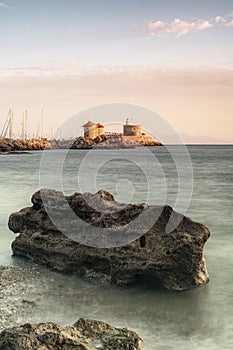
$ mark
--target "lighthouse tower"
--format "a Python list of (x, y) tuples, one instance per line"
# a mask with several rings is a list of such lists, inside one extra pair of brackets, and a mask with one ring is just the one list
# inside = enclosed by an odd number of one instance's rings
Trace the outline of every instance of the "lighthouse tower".
[(136, 125), (130, 124), (129, 120), (127, 117), (124, 127), (124, 132), (123, 136), (127, 136), (140, 137), (142, 135), (141, 131), (141, 127), (140, 125)]

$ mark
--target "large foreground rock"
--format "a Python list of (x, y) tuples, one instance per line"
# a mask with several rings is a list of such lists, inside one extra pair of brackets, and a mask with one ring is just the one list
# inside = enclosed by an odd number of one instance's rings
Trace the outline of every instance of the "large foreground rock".
[[(145, 280), (153, 282), (159, 282), (165, 287), (171, 290), (186, 290), (205, 284), (209, 279), (203, 254), (203, 247), (209, 236), (209, 230), (203, 225), (176, 213), (168, 206), (161, 207), (157, 206), (149, 207), (145, 204), (125, 205), (116, 202), (110, 192), (100, 191), (94, 195), (87, 193), (82, 194), (78, 193), (66, 197), (60, 192), (49, 190), (42, 190), (35, 193), (32, 197), (33, 206), (12, 214), (9, 219), (9, 227), (13, 232), (21, 234), (13, 241), (12, 247), (14, 255), (23, 256), (48, 266), (59, 271), (76, 273), (80, 276), (121, 285), (126, 285)], [(112, 228), (113, 233), (109, 240), (105, 237), (107, 243), (105, 248), (98, 248), (101, 244), (103, 228)], [(50, 219), (46, 211), (51, 211), (53, 218), (56, 217), (60, 232)], [(167, 232), (167, 224), (172, 217), (174, 227), (171, 232)], [(130, 239), (131, 243), (113, 247), (114, 243), (125, 242), (125, 238)], [(119, 230), (134, 222), (137, 226), (125, 231)], [(147, 232), (143, 232), (144, 224), (150, 222), (150, 226)], [(143, 214), (144, 223), (137, 221), (138, 217)], [(73, 218), (74, 214), (81, 218), (78, 222)], [(74, 240), (85, 242), (85, 244), (81, 244)]]
[(26, 324), (22, 326), (4, 330), (0, 335), (0, 350), (73, 350), (73, 349), (80, 350), (108, 350), (142, 350), (143, 348), (142, 341), (137, 334), (125, 328), (122, 329), (116, 328), (105, 323), (98, 321), (80, 319), (72, 327), (62, 327), (52, 323), (44, 323), (36, 325)]

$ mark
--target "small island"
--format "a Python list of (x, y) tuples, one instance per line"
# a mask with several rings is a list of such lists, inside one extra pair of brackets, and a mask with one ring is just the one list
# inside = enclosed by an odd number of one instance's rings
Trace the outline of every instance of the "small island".
[(105, 126), (100, 123), (95, 123), (90, 120), (83, 125), (84, 131), (83, 135), (73, 140), (54, 140), (50, 141), (52, 148), (56, 148), (85, 149), (122, 149), (135, 148), (141, 146), (162, 146), (162, 144), (151, 136), (149, 136), (144, 132), (142, 132), (141, 125), (131, 124), (128, 118), (123, 126), (123, 130), (121, 133), (113, 132), (109, 132), (105, 131)]
[(83, 135), (78, 137), (65, 139), (59, 138), (48, 138), (41, 135), (35, 138), (28, 138), (28, 135), (25, 131), (24, 121), (23, 119), (22, 134), (21, 138), (14, 139), (12, 127), (13, 124), (12, 119), (12, 112), (10, 111), (0, 137), (0, 154), (17, 154), (26, 153), (25, 151), (47, 150), (52, 149), (74, 149), (78, 150), (83, 149), (87, 150), (92, 149), (128, 149), (143, 146), (162, 146), (162, 144), (152, 136), (149, 136), (142, 130), (141, 125), (135, 124), (131, 124), (128, 117), (122, 127), (122, 132), (106, 131), (104, 125), (100, 123), (96, 123), (90, 120), (83, 125), (84, 130)]

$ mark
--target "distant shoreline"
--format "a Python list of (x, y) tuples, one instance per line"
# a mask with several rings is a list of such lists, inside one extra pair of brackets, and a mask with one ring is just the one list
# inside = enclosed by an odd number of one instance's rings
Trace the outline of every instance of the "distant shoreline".
[(86, 138), (80, 136), (80, 137), (73, 139), (58, 140), (58, 139), (49, 140), (45, 139), (39, 140), (35, 139), (27, 140), (12, 140), (4, 138), (0, 138), (0, 155), (18, 155), (31, 154), (35, 151), (39, 151), (59, 149), (84, 150), (105, 150), (128, 149), (134, 149), (140, 147), (159, 147), (163, 146), (168, 147), (179, 147), (183, 146), (190, 147), (188, 146), (199, 147), (229, 147), (233, 146), (233, 143), (224, 143), (218, 144), (210, 143), (196, 144), (192, 143), (176, 144), (163, 144), (158, 142), (150, 143), (141, 143), (130, 140), (125, 140), (121, 138), (114, 138), (108, 137), (98, 138), (98, 140), (94, 140)]

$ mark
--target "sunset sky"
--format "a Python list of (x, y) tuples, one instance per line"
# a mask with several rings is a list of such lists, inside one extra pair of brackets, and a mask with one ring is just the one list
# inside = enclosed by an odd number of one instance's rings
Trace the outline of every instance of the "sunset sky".
[(29, 128), (31, 132), (36, 128), (42, 108), (45, 116), (45, 128), (56, 128), (71, 116), (94, 105), (115, 102), (124, 102), (137, 104), (156, 111), (165, 117), (183, 137), (186, 142), (233, 143), (233, 1), (225, 0), (117, 0), (44, 0), (40, 1), (22, 0), (7, 0), (0, 3), (0, 124), (2, 124), (10, 107), (15, 111), (15, 134), (19, 127), (22, 111), (29, 110)]

